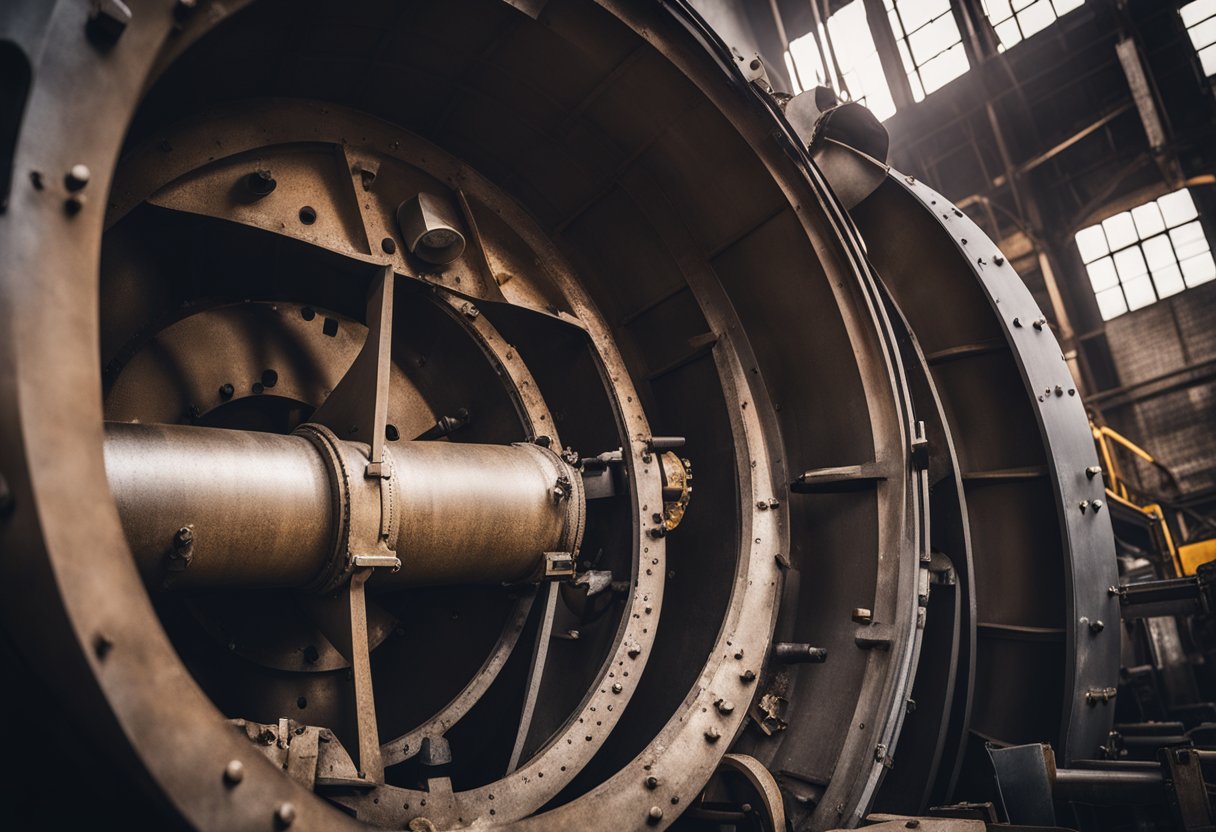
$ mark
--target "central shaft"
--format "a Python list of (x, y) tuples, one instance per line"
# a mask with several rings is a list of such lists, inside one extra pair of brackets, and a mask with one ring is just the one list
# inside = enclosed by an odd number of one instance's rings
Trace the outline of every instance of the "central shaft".
[[(385, 447), (385, 478), (367, 477), (367, 445), (339, 440), (330, 432), (309, 424), (292, 436), (193, 427), (107, 423), (105, 457), (108, 478), (133, 555), (145, 575), (174, 587), (240, 586), (326, 588), (340, 583), (361, 557), (400, 558), (401, 570), (376, 569), (375, 584), (401, 586), (515, 582), (543, 578), (549, 563), (573, 564), (582, 535), (585, 507), (581, 476), (553, 451), (535, 444), (479, 445), (440, 441), (399, 443)], [(364, 545), (367, 539), (379, 541), (379, 550)]]

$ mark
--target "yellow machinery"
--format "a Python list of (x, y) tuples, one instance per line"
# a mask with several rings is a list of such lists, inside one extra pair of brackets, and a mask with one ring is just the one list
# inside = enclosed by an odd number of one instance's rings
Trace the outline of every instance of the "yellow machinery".
[[(1129, 485), (1118, 462), (1116, 448), (1121, 448), (1157, 468), (1172, 482), (1176, 482), (1172, 473), (1145, 450), (1109, 426), (1096, 424), (1091, 420), (1091, 428), (1106, 475), (1106, 492), (1109, 499), (1146, 516), (1163, 552), (1168, 552), (1178, 576), (1193, 575), (1200, 564), (1216, 560), (1216, 538), (1179, 545), (1175, 543), (1163, 506)], [(1174, 519), (1185, 522), (1180, 515)]]

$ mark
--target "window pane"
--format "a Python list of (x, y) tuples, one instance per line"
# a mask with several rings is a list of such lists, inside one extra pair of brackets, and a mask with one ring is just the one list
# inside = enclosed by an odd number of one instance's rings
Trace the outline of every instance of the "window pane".
[(1181, 262), (1181, 267), (1187, 287), (1193, 287), (1212, 280), (1216, 277), (1216, 265), (1209, 251)]
[(1149, 277), (1145, 275), (1125, 282), (1123, 287), (1129, 309), (1134, 310), (1150, 305), (1157, 300)]
[(1092, 226), (1082, 230), (1074, 236), (1083, 261), (1087, 263), (1108, 253), (1108, 249), (1104, 232), (1100, 226)]
[(1017, 25), (1016, 20), (1012, 18), (994, 27), (1000, 41), (1001, 45), (1007, 48), (1012, 46), (1019, 42), (1022, 38), (1020, 30)]
[(1162, 234), (1143, 241), (1142, 246), (1144, 255), (1150, 269), (1154, 271), (1176, 265), (1176, 261), (1172, 245), (1166, 235)]
[(1202, 69), (1206, 76), (1211, 76), (1216, 75), (1216, 46), (1211, 46), (1202, 50), (1199, 54)]
[(1085, 0), (1054, 0), (1054, 5), (1057, 16), (1062, 16), (1069, 12), (1081, 7)]
[[(1134, 246), (1114, 254), (1115, 265), (1121, 282), (1126, 286), (1130, 280), (1146, 274), (1148, 270), (1142, 252), (1138, 246)], [(1132, 299), (1129, 294), (1128, 300), (1130, 305)]]
[(809, 89), (818, 85), (827, 85), (823, 67), (813, 34), (808, 33), (790, 42), (790, 56), (797, 70), (799, 81), (803, 90)]
[[(915, 66), (906, 41), (902, 39), (897, 41), (897, 50), (901, 58), (902, 64), (905, 72), (909, 74), (910, 80), (915, 77)], [(897, 28), (893, 31), (899, 31)]]
[(1118, 277), (1112, 260), (1108, 257), (1104, 257), (1096, 262), (1089, 264), (1087, 269), (1094, 291), (1098, 292), (1118, 285)]
[(1009, 0), (983, 0), (983, 8), (988, 17), (994, 22), (998, 22), (1006, 19), (1012, 15), (1012, 11), (1010, 7)]
[(1216, 17), (1212, 17), (1198, 24), (1189, 30), (1193, 44), (1197, 49), (1201, 49), (1210, 45), (1216, 42)]
[(1152, 202), (1135, 208), (1131, 212), (1139, 237), (1144, 239), (1165, 230), (1165, 225), (1156, 202)]
[(1104, 321), (1109, 320), (1126, 312), (1127, 306), (1122, 291), (1118, 286), (1095, 294), (1100, 313)]
[(792, 59), (790, 51), (786, 50), (784, 54), (785, 64), (791, 87), (790, 92), (793, 95), (797, 95), (803, 91), (798, 79), (799, 77), (795, 70), (794, 63)]
[(1055, 21), (1055, 13), (1048, 0), (1039, 0), (1018, 14), (1018, 19), (1021, 25), (1024, 36), (1028, 37), (1050, 26)]
[(1189, 192), (1185, 188), (1162, 197), (1157, 202), (1162, 212), (1167, 226), (1173, 227), (1196, 217), (1197, 212)]
[(1111, 250), (1114, 251), (1136, 242), (1138, 238), (1133, 220), (1129, 212), (1123, 212), (1103, 221), (1101, 225), (1106, 234)]
[[(896, 5), (898, 10), (899, 18), (902, 22), (903, 30), (908, 33), (914, 32), (940, 15), (950, 16), (949, 0), (899, 0)], [(954, 38), (950, 38), (941, 48), (948, 47)]]
[(921, 65), (959, 42), (958, 30), (952, 15), (947, 14), (939, 17), (908, 36), (907, 40), (910, 51), (917, 64)]
[(1164, 298), (1181, 292), (1185, 287), (1180, 269), (1177, 265), (1172, 265), (1159, 271), (1155, 269), (1152, 273), (1153, 280), (1159, 297)]
[(854, 0), (830, 16), (827, 25), (834, 43), (843, 45), (847, 44), (847, 49), (838, 49), (836, 54), (853, 100), (862, 101), (881, 122), (895, 113), (895, 108), (868, 25), (862, 0)]
[(920, 72), (926, 93), (931, 93), (968, 71), (969, 66), (963, 46), (960, 42), (946, 52), (931, 60), (922, 67)]
[(1195, 24), (1216, 13), (1216, 0), (1197, 0), (1184, 6), (1179, 10), (1184, 24), (1188, 27), (1194, 26)]
[(1208, 244), (1199, 221), (1194, 221), (1169, 231), (1178, 258), (1180, 261), (1191, 257), (1208, 250)]

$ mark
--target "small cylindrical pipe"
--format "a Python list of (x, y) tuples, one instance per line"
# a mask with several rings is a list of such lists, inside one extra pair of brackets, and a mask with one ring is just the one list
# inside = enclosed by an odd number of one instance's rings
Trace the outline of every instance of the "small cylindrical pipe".
[[(171, 585), (210, 586), (304, 586), (322, 569), (333, 549), (336, 532), (330, 477), (322, 458), (306, 438), (264, 433), (162, 425), (107, 423), (104, 450), (107, 475), (129, 544), (143, 573), (150, 577), (167, 577)], [(175, 537), (181, 528), (191, 528), (193, 538), (188, 561), (176, 564)]]
[(781, 663), (824, 663), (827, 659), (827, 649), (814, 646), (810, 644), (804, 643), (777, 642), (773, 644), (772, 653), (774, 661)]
[(1163, 778), (1159, 770), (1114, 771), (1107, 770), (1056, 769), (1053, 795), (1058, 800), (1105, 804), (1127, 805), (1160, 802), (1164, 796)]
[[(368, 487), (366, 446), (341, 441), (341, 461), (323, 454), (315, 443), (304, 437), (190, 427), (108, 423), (105, 450), (107, 474), (132, 551), (144, 574), (175, 587), (232, 586), (310, 587), (344, 563), (349, 551), (339, 526), (341, 501), (350, 501), (350, 515), (383, 517), (380, 490)], [(581, 539), (585, 502), (580, 476), (551, 450), (530, 444), (505, 446), (434, 442), (406, 442), (385, 449), (393, 516), (384, 528), (395, 528), (395, 551), (403, 566), (398, 572), (377, 568), (372, 583), (393, 586), (515, 582), (539, 577), (548, 552), (575, 552)], [(340, 494), (338, 483), (352, 484)]]

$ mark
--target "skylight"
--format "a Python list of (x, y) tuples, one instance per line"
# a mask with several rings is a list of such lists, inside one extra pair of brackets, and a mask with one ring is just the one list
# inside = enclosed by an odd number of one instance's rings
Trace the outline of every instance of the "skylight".
[[(862, 0), (854, 0), (833, 14), (827, 21), (827, 29), (831, 36), (844, 81), (852, 98), (870, 109), (879, 120), (885, 120), (895, 113), (895, 107), (867, 21)], [(792, 41), (786, 58), (795, 94), (818, 84), (827, 84), (829, 79), (825, 73), (834, 78), (835, 74), (830, 55), (821, 56), (813, 34), (808, 33)], [(826, 52), (827, 46), (822, 26), (818, 34)], [(838, 83), (832, 83), (832, 87), (839, 91), (843, 87)]]
[(968, 71), (969, 65), (957, 23), (952, 13), (949, 0), (885, 0), (885, 6), (903, 65), (908, 77), (914, 101), (918, 101)]
[(1216, 278), (1216, 265), (1190, 193), (1185, 188), (1081, 230), (1074, 237), (1087, 270), (1103, 320), (1109, 320)]
[(1216, 75), (1216, 0), (1196, 0), (1178, 9), (1181, 17), (1199, 57), (1205, 74), (1210, 77)]
[(1004, 50), (1047, 28), (1063, 15), (1083, 5), (1084, 0), (982, 0), (984, 10), (999, 39), (1000, 48)]

